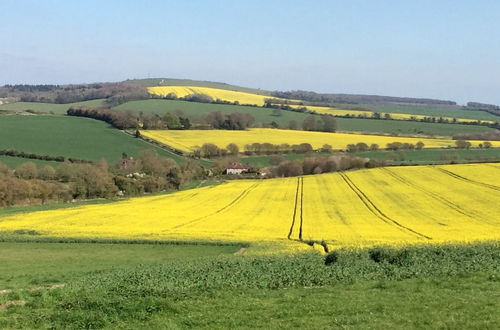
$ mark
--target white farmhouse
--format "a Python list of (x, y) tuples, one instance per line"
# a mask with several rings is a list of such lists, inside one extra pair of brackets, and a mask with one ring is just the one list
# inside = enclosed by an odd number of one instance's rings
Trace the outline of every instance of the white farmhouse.
[(245, 173), (249, 171), (251, 167), (248, 165), (237, 162), (233, 162), (235, 163), (231, 163), (225, 170), (225, 174), (240, 174)]

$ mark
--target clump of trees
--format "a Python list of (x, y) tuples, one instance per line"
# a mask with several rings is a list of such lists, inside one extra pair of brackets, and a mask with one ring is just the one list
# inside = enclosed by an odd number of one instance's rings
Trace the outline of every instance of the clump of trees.
[(181, 185), (194, 179), (200, 179), (205, 177), (205, 172), (195, 160), (190, 160), (180, 165), (170, 158), (159, 157), (154, 151), (146, 150), (141, 152), (137, 158), (132, 158), (125, 155), (119, 162), (110, 166), (106, 161), (102, 160), (96, 163), (79, 163), (63, 162), (56, 168), (48, 165), (40, 168), (31, 162), (23, 163), (14, 170), (0, 162), (0, 206), (39, 204), (49, 202), (64, 202), (76, 200), (99, 198), (112, 198), (122, 196), (131, 196), (168, 190), (179, 189)]
[(262, 143), (253, 143), (251, 144), (246, 144), (244, 147), (244, 153), (247, 155), (267, 155), (285, 153), (283, 154), (292, 153), (305, 153), (312, 152), (313, 148), (311, 144), (307, 143), (295, 144), (291, 145), (287, 143), (280, 144)]
[[(389, 143), (386, 145), (386, 149), (389, 150), (419, 150), (423, 149), (425, 145), (422, 141), (418, 141), (416, 144), (396, 142)], [(347, 152), (355, 152), (376, 151), (380, 149), (379, 144), (373, 144), (369, 145), (363, 142), (360, 142), (356, 144), (348, 144), (346, 148)]]
[(302, 160), (292, 160), (294, 161), (287, 160), (280, 162), (280, 164), (271, 168), (271, 177), (289, 177), (312, 174), (317, 174), (341, 171), (362, 168), (371, 168), (384, 165), (382, 164), (384, 163), (366, 158), (355, 157), (344, 155), (334, 155), (336, 156), (324, 157), (309, 157)]
[(415, 150), (415, 149), (419, 150), (423, 149), (424, 145), (424, 143), (420, 141), (416, 143), (418, 144), (407, 143), (395, 142), (389, 143), (386, 145), (386, 149), (389, 150), (395, 150), (393, 151), (400, 150)]
[(456, 140), (455, 142), (456, 148), (461, 149), (470, 149), (471, 145), (472, 146), (470, 142), (465, 140)]
[(255, 120), (255, 119), (252, 115), (245, 113), (240, 113), (236, 112), (230, 113), (214, 112), (210, 112), (203, 117), (203, 122), (209, 125), (213, 128), (217, 129), (236, 130), (243, 130), (251, 127)]
[(28, 153), (11, 149), (6, 149), (8, 150), (0, 150), (0, 155), (30, 159), (37, 159), (41, 160), (50, 161), (62, 162), (67, 161), (73, 163), (91, 163), (90, 161), (84, 160), (68, 157), (60, 156), (40, 155), (32, 153)]
[(328, 115), (321, 115), (319, 119), (315, 119), (319, 116), (310, 115), (303, 121), (302, 125), (302, 129), (306, 131), (315, 131), (334, 132), (337, 130), (338, 126), (336, 119), (332, 116)]
[[(244, 145), (244, 153), (247, 155), (270, 155), (275, 154), (298, 153), (306, 153), (314, 151), (310, 143), (306, 143), (296, 144), (292, 145), (284, 143), (285, 144), (257, 143)], [(197, 147), (193, 153), (193, 156), (197, 158), (205, 158), (222, 157), (230, 155), (233, 156), (237, 156), (241, 151), (237, 145), (233, 143), (228, 144), (225, 148), (220, 148), (216, 145), (212, 143), (204, 143), (201, 147)], [(322, 150), (326, 152), (330, 152), (332, 147), (328, 145), (324, 145)]]

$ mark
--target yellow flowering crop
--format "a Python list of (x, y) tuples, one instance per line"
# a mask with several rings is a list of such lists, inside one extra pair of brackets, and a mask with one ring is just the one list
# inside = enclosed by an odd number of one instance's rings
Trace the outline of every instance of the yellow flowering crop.
[[(344, 116), (349, 115), (357, 117), (360, 116), (365, 116), (369, 118), (373, 116), (374, 112), (366, 110), (359, 110), (341, 109), (323, 106), (306, 106), (306, 108), (317, 113), (322, 114), (329, 114), (335, 116)], [(440, 116), (431, 116), (414, 114), (402, 113), (394, 113), (378, 112), (382, 118), (387, 114), (393, 119), (400, 120), (409, 120), (413, 118), (420, 120), (427, 118), (433, 118), (437, 119), (442, 118), (451, 122), (455, 119), (458, 123), (477, 122), (477, 119), (465, 118), (457, 118), (446, 116), (438, 117)], [(481, 120), (481, 122), (486, 123), (495, 123), (491, 120)], [(294, 108), (299, 108), (304, 106), (296, 105), (290, 105)]]
[(82, 238), (125, 238), (236, 241), (243, 241), (277, 243), (283, 248), (297, 249), (291, 242), (301, 239), (306, 240), (324, 241), (331, 246), (367, 246), (379, 244), (399, 245), (417, 243), (463, 242), (500, 239), (500, 168), (491, 164), (426, 166), (382, 168), (300, 177), (263, 180), (239, 180), (216, 186), (199, 188), (170, 194), (136, 198), (110, 204), (78, 206), (74, 208), (19, 214), (0, 218), (0, 231), (12, 231), (20, 229), (35, 230), (46, 236)]
[[(426, 148), (435, 148), (451, 146), (455, 146), (455, 141), (450, 139), (406, 137), (342, 133), (315, 132), (307, 131), (276, 129), (256, 128), (247, 130), (145, 130), (140, 133), (145, 136), (177, 149), (184, 151), (193, 151), (196, 146), (200, 146), (205, 143), (212, 143), (224, 149), (230, 143), (236, 143), (242, 151), (245, 145), (253, 143), (291, 144), (310, 143), (315, 150), (326, 144), (330, 144), (335, 149), (345, 149), (348, 144), (355, 144), (359, 142), (363, 142), (367, 144), (377, 144), (384, 149), (387, 143), (398, 142), (415, 144), (419, 141), (423, 142)], [(500, 146), (500, 141), (492, 141), (493, 146)], [(483, 141), (471, 141), (474, 147)]]
[(179, 98), (194, 94), (204, 94), (209, 96), (214, 100), (219, 99), (225, 101), (233, 102), (237, 101), (241, 104), (248, 104), (261, 106), (265, 104), (265, 100), (272, 97), (263, 95), (256, 94), (222, 89), (204, 87), (188, 86), (159, 86), (155, 87), (148, 87), (148, 93), (164, 97), (172, 93), (179, 97)]

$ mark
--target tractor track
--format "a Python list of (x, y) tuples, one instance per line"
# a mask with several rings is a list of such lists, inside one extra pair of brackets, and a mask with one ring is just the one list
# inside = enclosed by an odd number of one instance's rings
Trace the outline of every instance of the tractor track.
[(259, 181), (251, 186), (244, 190), (234, 199), (228, 204), (214, 212), (210, 214), (194, 219), (182, 224), (172, 227), (172, 230), (175, 229), (181, 228), (188, 225), (198, 222), (209, 217), (220, 213), (226, 210), (231, 207), (245, 197), (254, 189), (261, 183)]
[(426, 189), (415, 184), (410, 182), (397, 174), (386, 168), (382, 168), (382, 170), (397, 180), (407, 185), (424, 193), (431, 197), (440, 201), (452, 209), (459, 213), (475, 220), (479, 215), (472, 215), (458, 205), (439, 195)]
[(301, 184), (300, 210), (300, 219), (299, 236), (299, 240), (302, 240), (303, 228), (303, 205), (304, 187), (304, 178), (302, 177), (300, 177), (301, 181), (300, 180)]
[[(302, 242), (303, 232), (303, 209), (304, 181), (303, 177), (298, 177), (297, 180), (296, 194), (295, 195), (294, 210), (292, 218), (292, 222), (290, 228), (287, 238), (292, 240), (293, 230), (298, 221), (299, 230), (298, 239)], [(297, 213), (297, 208), (299, 210)]]
[(484, 187), (498, 191), (500, 191), (500, 187), (495, 185), (485, 183), (473, 180), (462, 176), (448, 170), (436, 167), (431, 167), (433, 168), (452, 177), (466, 182)]
[(385, 223), (394, 225), (402, 231), (409, 232), (418, 237), (427, 239), (428, 240), (432, 240), (432, 238), (424, 234), (418, 232), (412, 229), (401, 224), (397, 221), (391, 218), (382, 212), (363, 192), (359, 187), (357, 187), (347, 175), (341, 172), (339, 172), (340, 175), (346, 183), (368, 209), (374, 215)]
[(297, 203), (299, 194), (300, 178), (297, 178), (297, 182), (295, 198), (294, 205), (294, 210), (292, 218), (292, 220), (289, 232), (287, 238), (290, 239), (293, 233), (293, 228), (294, 228), (297, 210)]

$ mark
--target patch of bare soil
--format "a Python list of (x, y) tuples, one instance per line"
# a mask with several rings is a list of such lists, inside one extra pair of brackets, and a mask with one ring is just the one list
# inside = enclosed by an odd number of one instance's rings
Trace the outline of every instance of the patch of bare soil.
[(241, 247), (243, 248), (241, 248), (237, 251), (233, 254), (235, 255), (241, 255), (245, 253), (247, 249), (248, 248)]
[(3, 310), (9, 307), (10, 306), (21, 306), (26, 304), (26, 301), (22, 300), (17, 300), (13, 301), (8, 301), (3, 304), (0, 304), (0, 310)]

